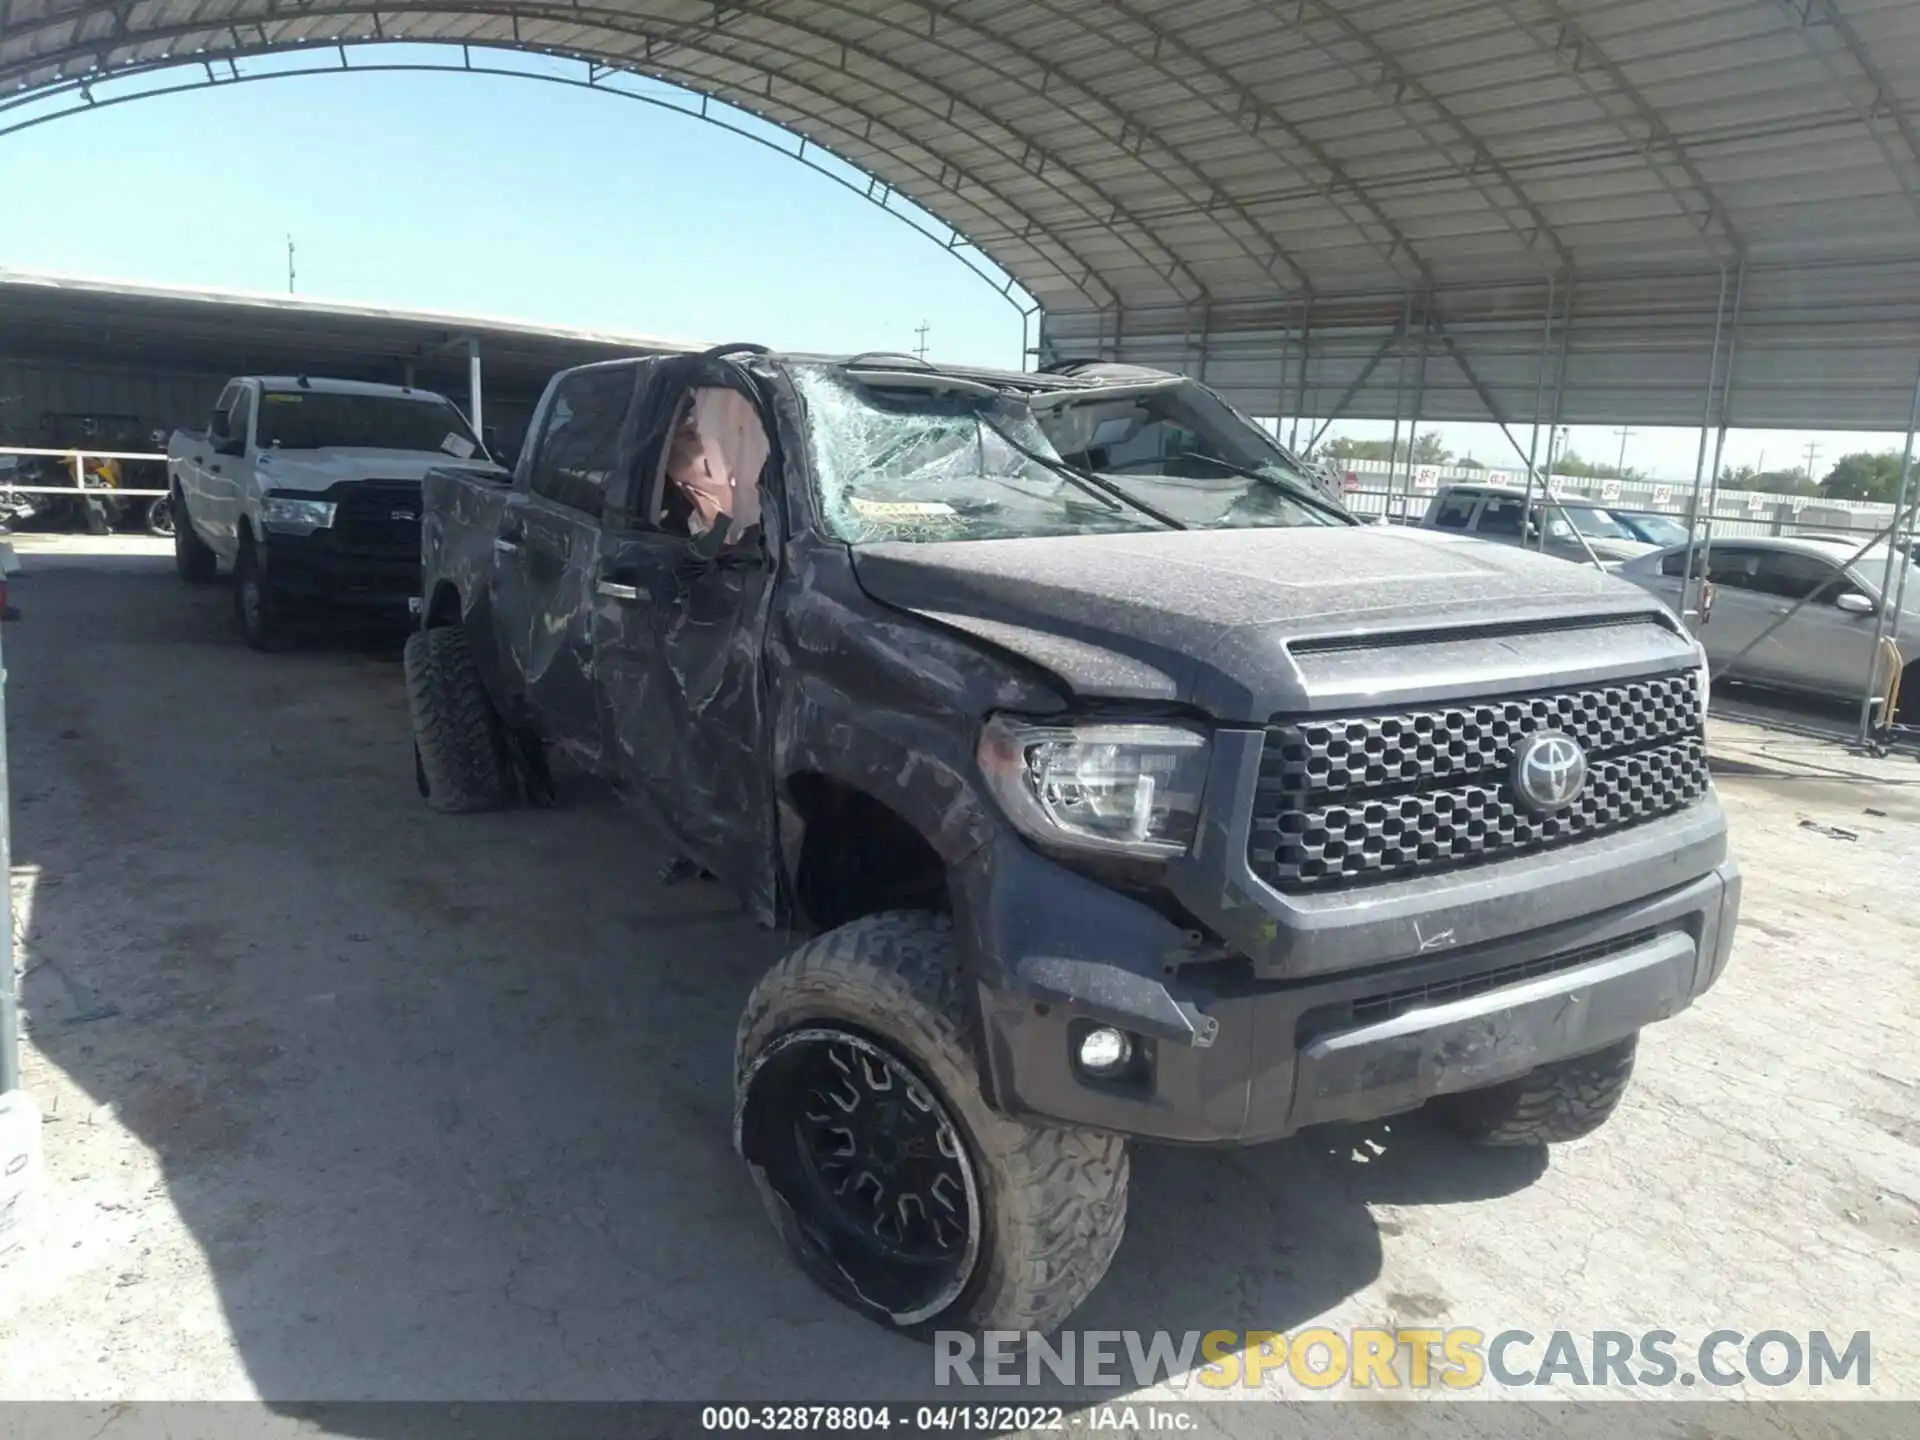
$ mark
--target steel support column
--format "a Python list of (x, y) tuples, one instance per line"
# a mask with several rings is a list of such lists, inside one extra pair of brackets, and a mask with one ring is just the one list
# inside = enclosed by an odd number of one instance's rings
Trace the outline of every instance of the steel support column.
[[(1916, 430), (1920, 430), (1920, 374), (1917, 373), (1890, 531), (1887, 538), (1888, 553), (1883, 572), (1879, 612), (1876, 618), (1874, 641), (1867, 669), (1859, 719), (1859, 738), (1863, 745), (1871, 738), (1874, 703), (1887, 689), (1886, 683), (1876, 684), (1886, 640), (1891, 639), (1897, 649), (1906, 574), (1912, 560), (1902, 543), (1903, 532), (1912, 533), (1912, 519), (1907, 513), (1910, 493)], [(1882, 724), (1892, 724), (1893, 715), (1882, 716)]]
[[(1544, 314), (1540, 357), (1536, 378), (1536, 397), (1533, 423), (1528, 446), (1525, 452), (1526, 468), (1526, 485), (1523, 512), (1522, 549), (1525, 545), (1524, 524), (1526, 514), (1531, 510), (1533, 484), (1537, 466), (1539, 431), (1546, 398), (1546, 382), (1553, 339), (1556, 306), (1558, 299), (1558, 277), (1549, 277), (1547, 302)], [(1568, 283), (1570, 293), (1572, 281), (1570, 277)], [(1508, 432), (1509, 441), (1514, 439)]]
[(1293, 418), (1288, 445), (1288, 449), (1298, 454), (1297, 439), (1300, 421), (1304, 413), (1308, 374), (1310, 368), (1313, 307), (1313, 296), (1310, 291), (1304, 299), (1301, 335), (1301, 355)]
[(1407, 468), (1407, 495), (1410, 513), (1413, 505), (1415, 474), (1415, 454), (1423, 412), (1425, 385), (1432, 315), (1431, 292), (1423, 296), (1421, 314), (1421, 329), (1416, 361), (1413, 403), (1409, 426)]
[(1413, 297), (1410, 291), (1406, 297), (1400, 324), (1394, 397), (1393, 425), (1389, 449), (1389, 467), (1386, 486), (1384, 518), (1389, 524), (1392, 520), (1395, 483), (1399, 465), (1398, 454), (1400, 429), (1406, 370), (1406, 342), (1411, 330), (1413, 306)]
[(1725, 329), (1728, 292), (1728, 273), (1723, 265), (1721, 273), (1708, 375), (1704, 386), (1703, 415), (1696, 461), (1696, 469), (1686, 514), (1688, 540), (1687, 559), (1683, 574), (1681, 619), (1683, 623), (1698, 616), (1699, 584), (1705, 581), (1704, 556), (1700, 546), (1695, 544), (1710, 433), (1712, 427), (1714, 392), (1718, 383), (1722, 340)]
[(484, 439), (482, 404), (482, 360), (478, 337), (468, 337), (467, 342), (469, 369), (469, 384), (470, 406), (469, 421), (476, 438)]
[(15, 933), (11, 877), (11, 825), (10, 786), (6, 741), (6, 673), (4, 655), (0, 653), (0, 875), (8, 879), (5, 913), (4, 938), (0, 938), (0, 965), (4, 966), (0, 988), (0, 1097), (20, 1088), (19, 1016), (14, 938)]
[[(1713, 459), (1709, 474), (1707, 511), (1704, 532), (1700, 540), (1699, 578), (1703, 587), (1710, 569), (1720, 478), (1728, 429), (1746, 282), (1746, 264), (1743, 259), (1738, 268), (1730, 325), (1727, 340), (1727, 359), (1721, 390), (1719, 421)], [(1683, 619), (1687, 600), (1683, 581)], [(1689, 531), (1689, 545), (1694, 536)], [(1687, 568), (1693, 565), (1690, 557)]]

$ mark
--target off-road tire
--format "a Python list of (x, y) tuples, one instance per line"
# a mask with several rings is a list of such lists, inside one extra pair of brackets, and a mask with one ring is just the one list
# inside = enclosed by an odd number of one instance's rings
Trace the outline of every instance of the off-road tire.
[[(760, 980), (745, 1006), (736, 1043), (736, 1133), (773, 1222), (810, 1276), (840, 1300), (890, 1328), (926, 1340), (937, 1329), (1051, 1331), (1081, 1304), (1106, 1272), (1124, 1233), (1129, 1172), (1127, 1145), (1120, 1136), (1008, 1117), (990, 1108), (980, 1088), (969, 983), (960, 974), (949, 920), (929, 913), (895, 911), (860, 918), (802, 944)], [(862, 1034), (901, 1058), (936, 1092), (968, 1149), (978, 1193), (980, 1245), (964, 1287), (942, 1311), (908, 1324), (867, 1300), (821, 1256), (765, 1169), (751, 1155), (752, 1108), (770, 1101), (748, 1090), (757, 1057), (784, 1034), (823, 1023)]]
[(173, 547), (177, 573), (182, 580), (194, 584), (211, 583), (217, 576), (217, 556), (198, 536), (191, 525), (180, 491), (175, 487), (171, 496), (174, 523), (173, 530)]
[(455, 625), (414, 632), (405, 643), (403, 662), (415, 746), (416, 779), (430, 808), (446, 813), (474, 813), (502, 808), (511, 800), (511, 772), (501, 726), (485, 690), (464, 630)]
[(235, 620), (244, 643), (256, 651), (275, 652), (288, 648), (292, 638), (282, 613), (283, 605), (267, 573), (260, 563), (255, 542), (243, 532), (232, 576)]
[(1632, 1074), (1638, 1037), (1634, 1035), (1589, 1054), (1543, 1065), (1517, 1078), (1486, 1088), (1437, 1097), (1430, 1105), (1436, 1118), (1475, 1143), (1491, 1146), (1528, 1146), (1569, 1142), (1593, 1133), (1610, 1118), (1624, 1096)]

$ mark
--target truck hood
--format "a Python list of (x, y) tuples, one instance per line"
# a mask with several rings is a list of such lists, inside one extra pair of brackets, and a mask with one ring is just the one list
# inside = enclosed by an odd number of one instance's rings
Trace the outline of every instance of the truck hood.
[(448, 452), (355, 448), (306, 450), (268, 450), (259, 453), (255, 470), (264, 489), (321, 492), (339, 483), (364, 480), (419, 481), (431, 468), (487, 464), (477, 457), (463, 462)]
[(1191, 705), (1219, 719), (1263, 722), (1276, 712), (1339, 708), (1406, 694), (1429, 700), (1633, 672), (1664, 661), (1684, 663), (1693, 648), (1657, 598), (1591, 567), (1465, 538), (1399, 527), (1172, 532), (960, 542), (887, 542), (854, 547), (855, 574), (870, 596), (987, 642), (1049, 672), (1078, 695)]

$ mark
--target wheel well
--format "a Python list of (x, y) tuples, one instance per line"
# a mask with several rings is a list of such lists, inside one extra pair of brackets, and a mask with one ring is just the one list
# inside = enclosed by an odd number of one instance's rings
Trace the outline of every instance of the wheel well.
[(442, 580), (436, 587), (426, 611), (423, 629), (441, 628), (459, 624), (462, 619), (462, 605), (457, 587), (450, 581)]
[(945, 863), (918, 830), (884, 802), (846, 783), (815, 772), (792, 776), (786, 788), (803, 822), (804, 836), (795, 877), (795, 898), (802, 915), (815, 930), (826, 931), (866, 915), (892, 910), (947, 911), (949, 904)]

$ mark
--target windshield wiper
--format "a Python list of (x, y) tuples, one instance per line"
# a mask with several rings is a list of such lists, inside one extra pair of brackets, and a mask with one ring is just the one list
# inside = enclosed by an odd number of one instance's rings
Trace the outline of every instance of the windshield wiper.
[(1089, 471), (1083, 470), (1063, 460), (1029, 448), (1018, 440), (985, 412), (979, 412), (976, 418), (1018, 454), (1060, 475), (1087, 493), (1102, 497), (1139, 512), (1168, 528), (1183, 531), (1189, 528), (1186, 524), (1129, 494), (1122, 488)]

